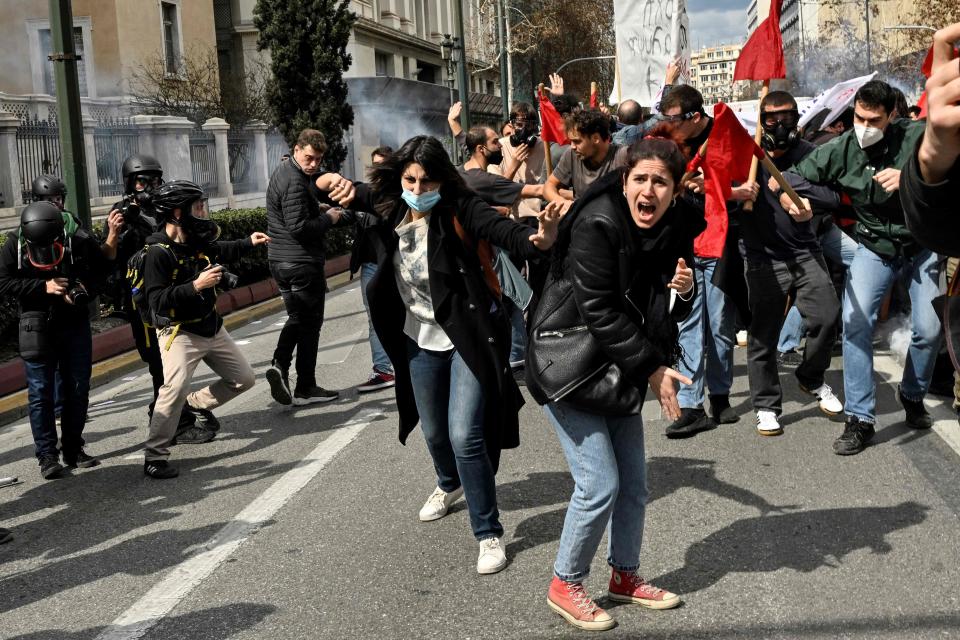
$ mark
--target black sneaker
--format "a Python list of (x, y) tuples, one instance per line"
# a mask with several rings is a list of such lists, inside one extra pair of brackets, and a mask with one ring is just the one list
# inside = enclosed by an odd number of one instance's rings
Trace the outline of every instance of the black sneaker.
[(933, 422), (932, 418), (926, 409), (922, 400), (918, 401), (909, 400), (903, 396), (900, 387), (898, 386), (897, 396), (898, 400), (903, 407), (906, 415), (906, 423), (910, 428), (922, 430), (929, 429), (933, 426)]
[(280, 368), (275, 364), (271, 364), (270, 368), (267, 369), (265, 376), (270, 386), (273, 399), (280, 404), (285, 405), (290, 405), (292, 401), (288, 378), (288, 371)]
[(52, 479), (59, 478), (65, 469), (60, 463), (58, 455), (44, 455), (39, 460), (40, 471), (43, 479)]
[(177, 469), (169, 464), (166, 460), (155, 460), (153, 461), (146, 461), (144, 465), (144, 474), (155, 479), (168, 479), (176, 477), (180, 474)]
[(219, 421), (210, 410), (197, 408), (185, 403), (184, 410), (193, 415), (196, 423), (201, 427), (209, 431), (216, 432), (220, 430), (221, 426)]
[(740, 418), (737, 414), (731, 407), (729, 401), (729, 396), (725, 394), (721, 395), (709, 395), (711, 410), (711, 416), (714, 421), (720, 424), (730, 424), (738, 422)]
[(98, 466), (102, 463), (96, 458), (87, 454), (81, 449), (78, 453), (72, 454), (64, 453), (63, 456), (64, 465), (69, 468), (90, 468)]
[(665, 433), (668, 438), (685, 438), (690, 437), (700, 432), (714, 429), (718, 426), (715, 421), (707, 415), (702, 407), (695, 408), (683, 408), (679, 419), (667, 427)]
[(848, 416), (846, 420), (844, 431), (835, 441), (833, 445), (834, 452), (838, 455), (854, 455), (862, 452), (875, 433), (875, 426), (871, 423), (862, 421), (854, 416)]
[(339, 398), (339, 393), (336, 391), (327, 390), (321, 387), (315, 385), (305, 390), (296, 390), (292, 400), (293, 404), (299, 406), (317, 403), (323, 403), (333, 401)]
[(8, 529), (0, 527), (0, 544), (8, 543), (13, 539), (13, 535)]
[(216, 432), (207, 429), (199, 424), (195, 424), (177, 432), (170, 445), (183, 444), (203, 444), (212, 441), (216, 436)]
[(777, 359), (778, 364), (785, 366), (798, 366), (802, 363), (803, 359), (802, 355), (795, 350), (784, 352), (778, 352)]

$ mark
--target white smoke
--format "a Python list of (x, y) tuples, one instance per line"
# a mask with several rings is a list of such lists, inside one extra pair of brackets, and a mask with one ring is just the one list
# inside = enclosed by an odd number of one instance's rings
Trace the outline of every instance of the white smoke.
[(882, 342), (886, 342), (891, 353), (894, 357), (901, 365), (905, 364), (907, 355), (912, 339), (912, 322), (910, 316), (906, 314), (901, 314), (890, 318), (879, 328)]

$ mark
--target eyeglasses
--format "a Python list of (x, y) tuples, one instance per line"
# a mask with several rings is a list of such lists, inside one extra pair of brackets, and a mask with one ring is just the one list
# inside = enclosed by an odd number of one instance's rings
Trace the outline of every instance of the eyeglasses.
[(659, 120), (662, 122), (670, 122), (672, 123), (681, 122), (692, 119), (701, 112), (695, 111), (681, 114), (673, 115), (665, 115), (661, 113), (659, 116)]
[(782, 124), (788, 128), (792, 128), (797, 126), (799, 122), (799, 112), (796, 110), (786, 110), (788, 111), (766, 112), (761, 113), (763, 126), (770, 128), (774, 128)]

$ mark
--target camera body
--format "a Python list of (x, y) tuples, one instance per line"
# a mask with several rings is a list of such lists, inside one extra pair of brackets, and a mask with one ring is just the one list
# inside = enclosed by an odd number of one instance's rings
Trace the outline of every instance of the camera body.
[(70, 297), (76, 306), (86, 306), (90, 301), (90, 295), (80, 281), (72, 278), (70, 278), (66, 290), (66, 295)]
[(151, 200), (151, 194), (146, 191), (140, 191), (125, 195), (122, 200), (120, 211), (126, 224), (130, 224), (140, 217), (143, 208), (149, 205)]
[(234, 288), (238, 285), (239, 277), (226, 269), (224, 266), (217, 263), (211, 263), (210, 268), (221, 267), (222, 270), (221, 279), (218, 287), (223, 290), (229, 290)]
[(517, 130), (510, 136), (509, 140), (512, 146), (516, 148), (525, 143), (531, 150), (536, 143), (538, 138), (537, 134), (529, 132), (525, 129)]

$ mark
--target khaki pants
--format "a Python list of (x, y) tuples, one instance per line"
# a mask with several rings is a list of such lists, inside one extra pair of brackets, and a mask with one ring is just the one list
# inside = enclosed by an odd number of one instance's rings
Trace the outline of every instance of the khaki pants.
[[(145, 454), (146, 461), (169, 458), (169, 446), (175, 435), (179, 420), (181, 407), (185, 401), (192, 407), (203, 409), (215, 409), (253, 386), (255, 381), (254, 372), (238, 347), (223, 327), (214, 337), (208, 338), (195, 335), (181, 329), (166, 348), (174, 329), (167, 327), (157, 332), (163, 366), (164, 382), (159, 391), (150, 425)], [(202, 389), (189, 394), (189, 386), (194, 372), (202, 359), (221, 379)]]

